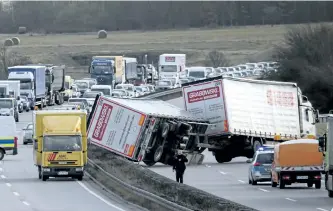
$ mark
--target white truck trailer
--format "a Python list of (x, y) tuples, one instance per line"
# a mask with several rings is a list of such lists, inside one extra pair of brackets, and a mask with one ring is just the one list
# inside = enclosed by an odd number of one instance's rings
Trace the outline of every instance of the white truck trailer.
[[(174, 156), (181, 145), (186, 145), (194, 140), (190, 139), (195, 137), (190, 134), (204, 134), (208, 125), (206, 121), (164, 101), (158, 100), (128, 99), (112, 98), (108, 98), (104, 96), (97, 96), (88, 121), (88, 128), (87, 137), (91, 144), (94, 144), (136, 162), (142, 161), (149, 166), (154, 165), (157, 161), (168, 165), (172, 165)], [(196, 159), (203, 160), (203, 156), (192, 156), (191, 159)]]
[(225, 78), (221, 76), (191, 83), (183, 87), (183, 97), (185, 109), (194, 115), (208, 120), (210, 124), (215, 124), (215, 126), (207, 128), (205, 136), (200, 136), (194, 146), (201, 152), (207, 148), (215, 157), (217, 162), (221, 163), (231, 161), (233, 157), (243, 156), (251, 158), (256, 150), (262, 145), (269, 141), (281, 141), (303, 137), (313, 138), (316, 134), (315, 125), (318, 119), (318, 111), (314, 110), (307, 97), (303, 96), (297, 84), (293, 83), (280, 82), (257, 80), (230, 78)]

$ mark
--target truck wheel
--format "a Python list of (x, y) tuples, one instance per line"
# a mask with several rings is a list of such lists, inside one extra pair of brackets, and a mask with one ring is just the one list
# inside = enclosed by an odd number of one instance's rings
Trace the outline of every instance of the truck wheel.
[(191, 125), (181, 122), (180, 121), (177, 125), (176, 130), (176, 134), (183, 135), (190, 135), (188, 134), (191, 128)]
[(15, 122), (19, 122), (19, 118), (18, 113), (16, 119), (15, 117)]
[(315, 188), (317, 189), (321, 189), (321, 181), (316, 181), (315, 184)]
[(163, 154), (163, 146), (159, 146), (155, 151), (154, 156), (154, 162), (158, 162), (161, 158)]
[(328, 197), (333, 198), (333, 191), (329, 191), (328, 189)]
[(163, 123), (160, 128), (160, 135), (163, 139), (167, 137), (170, 127), (168, 123)]
[(313, 188), (313, 182), (307, 182), (307, 187), (311, 188), (312, 186)]
[(49, 179), (49, 177), (44, 175), (42, 175), (42, 181), (47, 181), (45, 180)]
[(3, 159), (5, 155), (5, 151), (2, 149), (0, 149), (0, 160), (2, 160)]
[(252, 174), (251, 175), (251, 184), (255, 186), (256, 184), (257, 186), (257, 181), (254, 180)]
[(143, 161), (146, 165), (150, 167), (156, 164), (156, 162), (152, 161), (144, 160), (146, 161)]
[(76, 178), (80, 181), (84, 180), (83, 179), (83, 175), (78, 176)]
[(230, 162), (232, 159), (231, 157), (223, 152), (216, 152), (215, 154), (215, 158), (218, 163)]
[(277, 187), (277, 182), (274, 182), (273, 178), (271, 177), (272, 178), (271, 181), (271, 186), (273, 187)]
[(284, 189), (285, 187), (285, 181), (283, 181), (282, 176), (280, 176), (279, 183), (279, 187), (280, 189)]
[(38, 178), (41, 179), (42, 177), (41, 171), (41, 167), (39, 165), (38, 170)]

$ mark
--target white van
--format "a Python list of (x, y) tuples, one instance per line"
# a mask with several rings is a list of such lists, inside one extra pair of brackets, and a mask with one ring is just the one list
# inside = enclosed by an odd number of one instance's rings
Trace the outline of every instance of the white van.
[(16, 124), (14, 118), (11, 116), (0, 116), (0, 160), (4, 159), (5, 154), (8, 155), (17, 155), (18, 153), (18, 139), (16, 131)]
[(196, 80), (201, 80), (206, 79), (209, 73), (209, 71), (205, 68), (207, 67), (189, 67), (188, 70), (188, 77), (193, 78)]
[(93, 91), (102, 92), (104, 96), (110, 97), (111, 95), (112, 90), (112, 86), (108, 85), (94, 85), (91, 87), (91, 91)]

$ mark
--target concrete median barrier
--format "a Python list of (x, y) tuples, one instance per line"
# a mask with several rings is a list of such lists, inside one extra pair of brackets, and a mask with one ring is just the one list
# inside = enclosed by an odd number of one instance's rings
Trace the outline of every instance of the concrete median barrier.
[[(91, 144), (89, 147), (88, 154), (89, 159), (109, 174), (125, 183), (137, 188), (153, 194), (161, 198), (192, 210), (215, 211), (254, 211), (256, 210), (245, 206), (213, 195), (195, 188), (183, 184), (179, 184), (174, 181), (153, 172), (135, 163), (129, 161), (106, 150)], [(111, 181), (104, 177), (99, 172), (98, 168), (89, 164), (86, 170), (90, 175), (108, 188), (130, 201), (151, 210), (183, 210), (171, 206), (162, 208), (158, 203), (147, 200), (131, 194), (129, 189), (125, 189), (113, 181)]]

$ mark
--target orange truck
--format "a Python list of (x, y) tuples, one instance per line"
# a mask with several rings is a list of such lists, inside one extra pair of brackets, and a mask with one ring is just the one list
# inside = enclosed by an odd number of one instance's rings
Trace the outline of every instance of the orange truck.
[(279, 144), (275, 146), (274, 151), (274, 159), (271, 172), (272, 174), (272, 187), (277, 187), (278, 184), (280, 189), (282, 189), (287, 185), (291, 185), (293, 183), (306, 183), (308, 187), (312, 187), (314, 183), (317, 189), (321, 189), (321, 172), (325, 170), (323, 164), (324, 158), (323, 153), (320, 149), (318, 140), (310, 139), (298, 139), (284, 142)]

